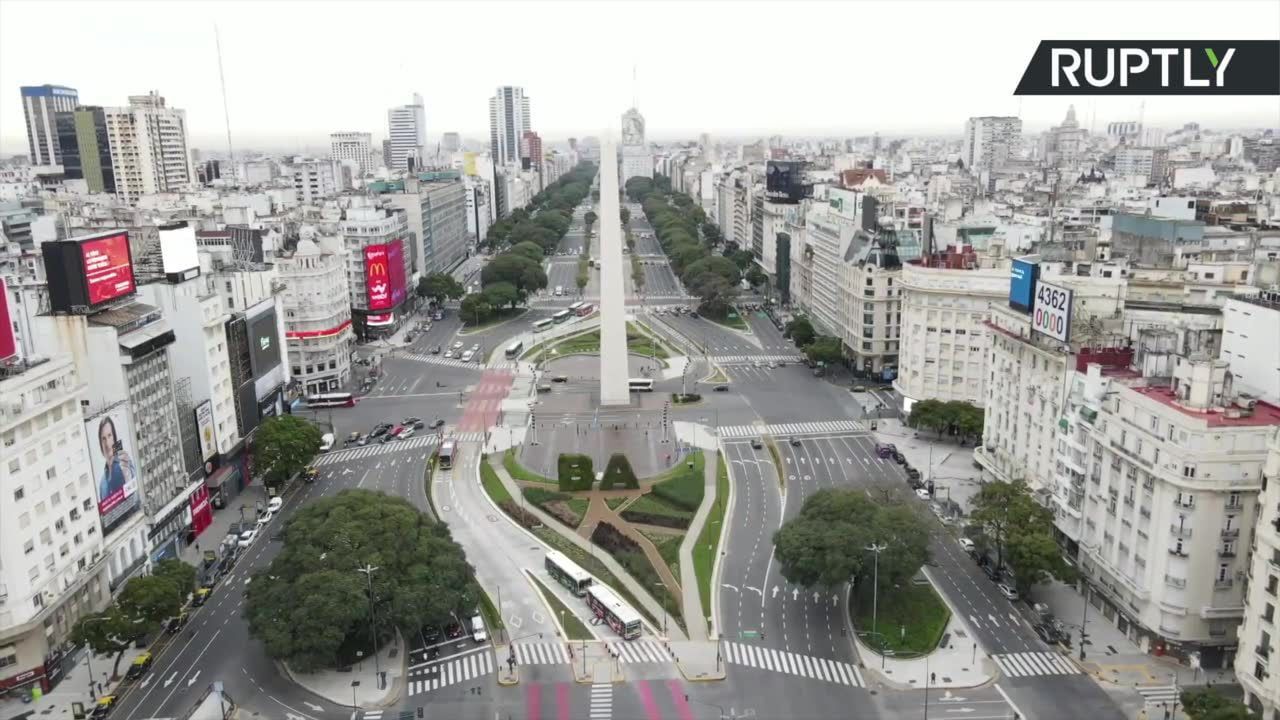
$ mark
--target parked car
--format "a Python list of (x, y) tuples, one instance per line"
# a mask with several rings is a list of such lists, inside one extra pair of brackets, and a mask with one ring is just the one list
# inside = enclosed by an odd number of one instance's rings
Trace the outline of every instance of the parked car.
[(411, 426), (421, 421), (420, 417), (413, 416), (409, 416), (404, 418), (400, 423), (407, 426)]
[(276, 496), (270, 499), (268, 503), (268, 511), (272, 513), (277, 513), (282, 507), (284, 502), (282, 497)]
[(431, 350), (431, 354), (438, 355), (442, 352), (442, 346), (436, 344)]
[(237, 546), (240, 548), (247, 548), (252, 545), (258, 534), (258, 530), (256, 527), (241, 533), (237, 542)]
[(473, 640), (477, 643), (483, 643), (487, 641), (487, 633), (482, 619), (480, 615), (476, 615), (471, 618), (470, 622)]
[(1063, 639), (1054, 626), (1047, 623), (1038, 623), (1033, 626), (1033, 629), (1040, 638), (1046, 643), (1052, 645), (1059, 643)]
[(909, 479), (916, 480), (920, 479), (920, 471), (917, 469), (908, 465), (904, 467), (904, 468), (907, 475)]
[(964, 537), (959, 538), (959, 543), (963, 549), (967, 552), (972, 552), (975, 548), (975, 544), (970, 538)]
[(1001, 579), (1001, 574), (999, 569), (990, 564), (982, 565), (982, 570), (986, 576), (994, 582), (999, 582)]
[(899, 451), (895, 451), (892, 456), (894, 461), (898, 464), (902, 465), (906, 463), (906, 459), (904, 455)]
[(860, 393), (862, 392), (866, 392), (867, 388), (863, 385), (856, 385), (852, 387), (851, 391)]
[(890, 444), (876, 443), (875, 448), (876, 457), (883, 459), (890, 458), (895, 450)]
[(450, 621), (445, 628), (445, 634), (450, 639), (455, 639), (462, 636), (464, 631), (462, 626), (456, 619)]
[(422, 629), (423, 639), (428, 643), (433, 643), (438, 641), (441, 637), (441, 631), (439, 627), (435, 626), (427, 626)]
[(565, 383), (568, 381), (568, 377), (563, 375), (559, 375), (552, 377), (552, 383)]
[(355, 445), (359, 446), (366, 446), (368, 443), (370, 438), (368, 434), (362, 435)]
[(406, 426), (402, 432), (398, 435), (398, 439), (407, 439), (415, 435), (415, 428), (412, 426)]
[(931, 499), (931, 497), (927, 489), (921, 488), (916, 488), (915, 493), (918, 498), (922, 500), (927, 501)]
[(1019, 598), (1017, 591), (1013, 587), (1006, 583), (999, 583), (997, 587), (1001, 594), (1007, 599), (1011, 601), (1015, 601)]
[(362, 434), (358, 431), (354, 431), (346, 438), (344, 442), (344, 446), (350, 446), (356, 443), (360, 440)]
[(445, 421), (442, 419), (436, 419), (430, 424), (429, 429), (437, 429), (441, 428), (445, 425)]

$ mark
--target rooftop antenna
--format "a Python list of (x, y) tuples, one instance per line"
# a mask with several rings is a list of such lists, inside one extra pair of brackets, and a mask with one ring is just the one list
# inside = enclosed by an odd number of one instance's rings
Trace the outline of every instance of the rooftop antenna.
[(236, 176), (236, 171), (231, 133), (229, 122), (229, 114), (224, 73), (222, 59), (220, 41), (220, 33), (217, 24), (214, 24), (215, 34), (215, 42), (217, 50), (218, 64), (222, 97), (224, 108), (224, 123), (226, 128), (230, 170), (233, 178)]
[(638, 104), (637, 101), (637, 81), (636, 77), (637, 73), (637, 66), (633, 63), (633, 89), (632, 108), (636, 108)]

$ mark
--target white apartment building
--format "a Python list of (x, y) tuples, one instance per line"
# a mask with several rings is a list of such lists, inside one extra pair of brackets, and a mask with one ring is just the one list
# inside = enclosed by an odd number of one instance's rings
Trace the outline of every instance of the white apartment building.
[(292, 378), (299, 383), (306, 395), (339, 390), (350, 380), (354, 338), (345, 264), (341, 250), (341, 237), (318, 237), (311, 228), (303, 227), (301, 238), (292, 254), (278, 256), (275, 263), (284, 286), (282, 300), (288, 356)]
[(363, 132), (336, 132), (330, 134), (331, 148), (331, 155), (334, 160), (355, 162), (361, 175), (371, 172), (375, 169), (372, 165), (372, 134)]
[(1238, 296), (1226, 300), (1223, 310), (1224, 319), (1221, 358), (1230, 363), (1237, 390), (1275, 402), (1280, 400), (1280, 292), (1265, 291), (1255, 297)]
[(465, 175), (463, 179), (465, 191), (467, 234), (476, 241), (482, 240), (487, 234), (492, 221), (493, 205), (493, 192), (491, 182), (482, 177), (475, 175)]
[(1159, 184), (1164, 180), (1167, 173), (1168, 153), (1167, 148), (1141, 147), (1133, 147), (1125, 146), (1117, 149), (1115, 155), (1115, 163), (1114, 174), (1124, 176), (1138, 176), (1144, 178), (1148, 184)]
[[(1133, 366), (1147, 369), (1146, 376), (1125, 366), (1133, 352), (1123, 349), (1081, 354), (1069, 381), (1069, 390), (1057, 428), (1052, 505), (1068, 551), (1078, 549), (1079, 566), (1100, 613), (1146, 650), (1188, 662), (1194, 652), (1202, 668), (1230, 667), (1236, 643), (1236, 628), (1242, 618), (1250, 530), (1254, 524), (1268, 437), (1280, 419), (1280, 407), (1241, 399), (1235, 393), (1225, 361), (1159, 352), (1159, 357), (1138, 357)], [(1172, 371), (1172, 378), (1152, 374)]]
[(342, 176), (337, 163), (332, 160), (298, 158), (287, 167), (287, 173), (293, 178), (293, 186), (299, 203), (313, 205), (318, 205), (325, 199), (335, 195), (342, 190)]
[(390, 156), (385, 159), (390, 170), (420, 171), (423, 166), (426, 156), (426, 132), (425, 113), (422, 95), (415, 93), (411, 104), (394, 107), (388, 110), (388, 124)]
[(961, 156), (964, 166), (972, 172), (982, 169), (997, 168), (1003, 166), (1016, 151), (1021, 138), (1022, 124), (1018, 117), (1010, 116), (982, 116), (969, 118), (965, 125)]
[(196, 184), (196, 176), (190, 160), (185, 111), (166, 107), (164, 98), (153, 92), (148, 95), (129, 96), (129, 106), (103, 108), (109, 147), (115, 176), (116, 196), (133, 205), (142, 195), (189, 190)]
[(494, 164), (500, 167), (520, 164), (520, 142), (526, 132), (531, 130), (530, 100), (524, 93), (523, 88), (514, 86), (500, 86), (489, 102), (491, 153)]
[[(372, 199), (365, 197), (352, 197), (338, 224), (338, 230), (343, 237), (344, 261), (354, 330), (357, 337), (368, 338), (395, 331), (402, 319), (399, 305), (385, 310), (370, 310), (368, 288), (365, 271), (364, 248), (369, 245), (385, 245), (394, 240), (404, 240), (408, 231), (408, 220), (404, 211), (393, 211), (375, 206)], [(403, 254), (403, 273), (407, 283), (412, 276), (411, 251), (405, 247)], [(406, 299), (412, 295), (412, 288), (406, 288)]]
[(1010, 281), (1009, 268), (977, 269), (955, 269), (905, 264), (900, 277), (902, 317), (898, 375), (894, 382), (895, 389), (903, 398), (903, 413), (909, 413), (912, 405), (919, 400), (963, 401), (981, 407), (985, 404), (990, 329), (986, 325), (993, 305), (1007, 305)]
[(1260, 511), (1252, 528), (1254, 548), (1249, 558), (1245, 600), (1244, 618), (1237, 631), (1238, 648), (1235, 657), (1234, 667), (1237, 679), (1244, 689), (1244, 702), (1262, 718), (1273, 720), (1280, 716), (1280, 674), (1271, 671), (1271, 655), (1276, 652), (1276, 640), (1280, 633), (1277, 627), (1277, 607), (1280, 603), (1280, 428), (1272, 428), (1264, 471), (1263, 489), (1258, 500)]
[[(1052, 483), (1056, 429), (1067, 390), (1072, 348), (1038, 333), (1032, 333), (1030, 316), (1004, 304), (994, 303), (987, 327), (992, 339), (988, 346), (984, 435), (983, 444), (975, 449), (974, 457), (988, 476), (1007, 481), (1024, 480), (1046, 502)], [(1122, 308), (1126, 288), (1122, 280), (1055, 274), (1060, 267), (1041, 264), (1041, 278), (1074, 291), (1073, 314), (1077, 322), (1092, 315), (1105, 330), (1119, 329), (1116, 311)], [(1081, 343), (1083, 334), (1078, 332), (1071, 342)]]
[[(0, 373), (0, 525), (0, 685), (9, 689), (38, 686), (45, 690), (62, 669), (57, 648), (67, 640), (78, 618), (102, 608), (111, 598), (102, 530), (99, 520), (94, 468), (89, 455), (81, 406), (87, 389), (69, 355), (59, 355)], [(123, 534), (116, 536), (138, 542), (139, 519), (137, 515)]]

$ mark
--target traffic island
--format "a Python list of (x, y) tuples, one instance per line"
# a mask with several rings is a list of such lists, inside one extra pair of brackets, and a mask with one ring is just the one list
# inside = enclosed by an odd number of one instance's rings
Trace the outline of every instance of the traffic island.
[(285, 662), (277, 661), (276, 665), (286, 677), (301, 687), (336, 704), (356, 708), (383, 708), (393, 706), (400, 701), (406, 686), (407, 655), (403, 650), (405, 646), (403, 639), (397, 630), (394, 641), (380, 649), (376, 661), (372, 658), (365, 658), (346, 669), (327, 670), (314, 673), (295, 673)]

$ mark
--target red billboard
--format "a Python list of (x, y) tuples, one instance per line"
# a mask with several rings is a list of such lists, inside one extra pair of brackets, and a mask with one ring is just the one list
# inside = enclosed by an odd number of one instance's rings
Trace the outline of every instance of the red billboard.
[(88, 305), (93, 306), (136, 292), (127, 231), (82, 242), (81, 249), (87, 293)]
[(387, 245), (387, 259), (389, 268), (391, 287), (391, 301), (393, 307), (398, 307), (404, 300), (406, 295), (404, 266), (403, 243), (402, 239), (396, 239)]
[(5, 279), (0, 276), (0, 362), (17, 354), (17, 344), (9, 309), (9, 303)]
[(207, 487), (201, 484), (189, 497), (189, 501), (192, 518), (191, 523), (191, 530), (193, 535), (198, 536), (212, 524), (212, 511)]
[(381, 244), (364, 246), (365, 279), (367, 288), (368, 310), (387, 310), (393, 307), (387, 245)]

